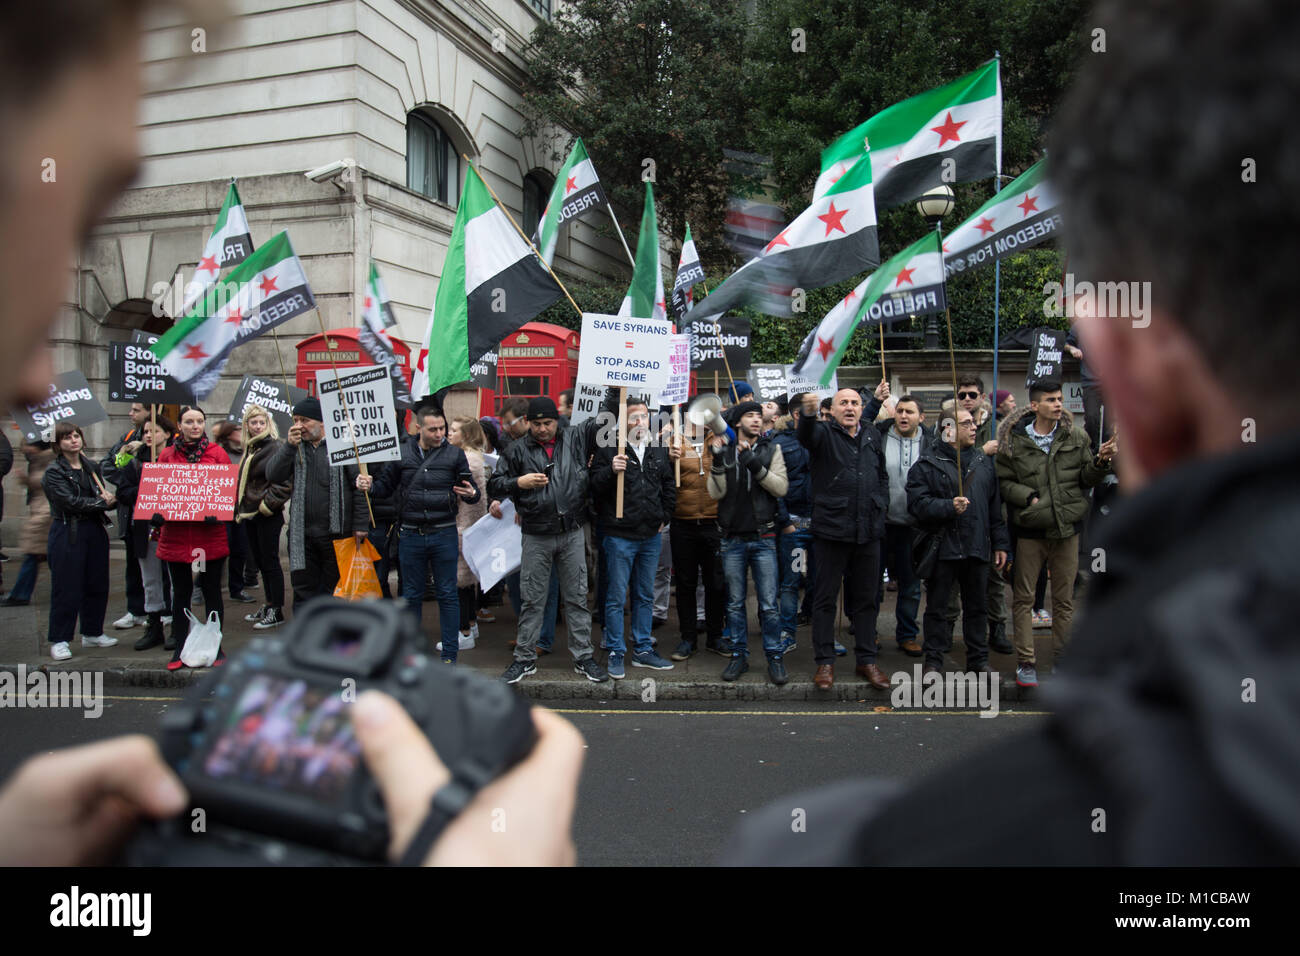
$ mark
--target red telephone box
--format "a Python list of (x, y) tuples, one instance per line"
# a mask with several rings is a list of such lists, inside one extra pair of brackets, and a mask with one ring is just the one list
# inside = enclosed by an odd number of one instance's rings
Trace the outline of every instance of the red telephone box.
[[(296, 385), (307, 390), (312, 396), (316, 395), (316, 371), (331, 369), (331, 360), (335, 368), (346, 368), (380, 364), (360, 344), (357, 327), (348, 327), (329, 331), (327, 336), (317, 334), (300, 341), (296, 346), (298, 354), (296, 376)], [(392, 340), (394, 353), (400, 363), (408, 386), (412, 378), (409, 347), (395, 336)]]
[(580, 341), (579, 333), (550, 323), (530, 322), (504, 338), (499, 346), (498, 387), (495, 394), (485, 390), (480, 415), (498, 415), (501, 400), (515, 396), (529, 398), (544, 395), (557, 402), (560, 392), (575, 387)]

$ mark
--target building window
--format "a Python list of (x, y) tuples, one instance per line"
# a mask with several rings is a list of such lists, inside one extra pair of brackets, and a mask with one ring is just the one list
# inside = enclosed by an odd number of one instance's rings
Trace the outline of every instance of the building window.
[(521, 225), (525, 233), (531, 236), (535, 234), (548, 198), (549, 188), (539, 173), (529, 173), (523, 180), (523, 221)]
[(548, 21), (551, 21), (551, 0), (526, 0), (527, 4), (536, 12)]
[(460, 180), (459, 155), (451, 139), (440, 125), (418, 112), (408, 114), (407, 139), (407, 187), (439, 202), (454, 206), (457, 200)]

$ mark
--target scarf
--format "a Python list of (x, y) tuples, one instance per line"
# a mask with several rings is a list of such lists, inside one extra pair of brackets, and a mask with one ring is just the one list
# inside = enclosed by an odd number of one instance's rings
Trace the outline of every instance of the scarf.
[(196, 439), (191, 441), (179, 438), (174, 442), (175, 446), (189, 464), (198, 464), (210, 443), (205, 434)]

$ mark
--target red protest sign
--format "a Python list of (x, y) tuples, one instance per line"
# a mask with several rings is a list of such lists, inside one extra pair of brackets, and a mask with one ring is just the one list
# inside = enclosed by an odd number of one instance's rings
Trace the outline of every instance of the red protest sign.
[(233, 520), (238, 477), (238, 465), (164, 463), (160, 464), (144, 464), (133, 517), (139, 520), (149, 520), (156, 512), (169, 521), (201, 521), (210, 516), (223, 521)]

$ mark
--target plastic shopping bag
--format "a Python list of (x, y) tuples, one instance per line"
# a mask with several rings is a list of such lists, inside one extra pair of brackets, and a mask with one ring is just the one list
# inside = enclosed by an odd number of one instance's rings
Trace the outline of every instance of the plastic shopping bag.
[(368, 539), (363, 539), (359, 549), (353, 537), (333, 541), (339, 574), (339, 582), (334, 591), (334, 596), (351, 601), (378, 598), (383, 596), (373, 563), (382, 557)]
[(219, 653), (222, 636), (220, 620), (216, 611), (211, 612), (206, 622), (201, 622), (187, 609), (182, 610), (189, 622), (189, 631), (180, 656), (182, 663), (191, 668), (211, 666)]

